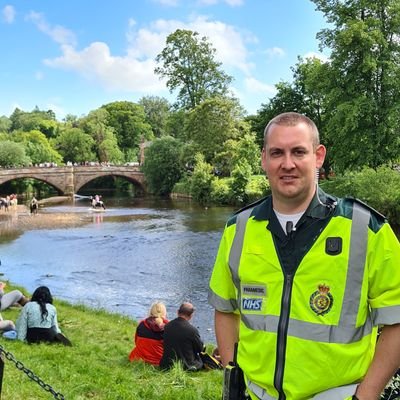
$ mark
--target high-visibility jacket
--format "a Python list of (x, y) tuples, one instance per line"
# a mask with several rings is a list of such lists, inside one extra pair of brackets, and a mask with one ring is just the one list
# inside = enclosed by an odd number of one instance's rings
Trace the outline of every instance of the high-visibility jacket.
[(209, 302), (217, 311), (240, 314), (238, 363), (244, 371), (247, 387), (253, 399), (305, 400), (334, 387), (360, 382), (366, 373), (374, 354), (378, 325), (400, 324), (400, 245), (389, 225), (378, 213), (354, 199), (339, 199), (335, 202), (321, 191), (319, 200), (316, 196), (291, 233), (286, 236), (273, 210), (271, 198), (240, 212), (229, 220), (224, 230), (210, 283)]

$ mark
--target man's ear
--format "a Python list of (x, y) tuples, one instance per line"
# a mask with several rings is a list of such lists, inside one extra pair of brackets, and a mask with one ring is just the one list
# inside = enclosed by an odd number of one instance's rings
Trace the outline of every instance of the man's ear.
[(261, 165), (264, 172), (266, 173), (266, 151), (264, 146), (261, 153)]
[(320, 144), (321, 145), (318, 145), (315, 151), (316, 155), (316, 165), (318, 169), (322, 167), (325, 159), (326, 153), (326, 148), (324, 145)]

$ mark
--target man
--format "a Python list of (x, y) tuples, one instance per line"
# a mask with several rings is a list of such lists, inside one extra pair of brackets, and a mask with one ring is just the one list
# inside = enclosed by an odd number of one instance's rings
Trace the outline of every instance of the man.
[[(319, 142), (318, 130), (310, 119), (297, 113), (284, 113), (271, 120), (265, 129), (262, 156), (262, 166), (269, 180), (272, 195), (235, 214), (226, 224), (210, 282), (209, 302), (215, 307), (215, 328), (218, 346), (224, 366), (233, 359), (234, 345), (238, 341), (237, 362), (243, 371), (248, 393), (252, 399), (272, 400), (341, 399), (377, 400), (381, 392), (400, 363), (400, 246), (391, 228), (381, 215), (355, 199), (337, 199), (322, 192), (317, 186), (316, 171), (323, 166), (326, 150)], [(382, 331), (376, 345), (377, 325), (383, 325)]]
[(195, 309), (191, 303), (185, 302), (180, 307), (177, 313), (178, 317), (165, 325), (164, 336), (164, 349), (160, 364), (160, 369), (170, 369), (175, 361), (181, 361), (184, 369), (192, 371), (196, 371), (203, 368), (203, 363), (199, 354), (203, 349), (204, 346), (197, 329), (188, 322), (192, 319)]

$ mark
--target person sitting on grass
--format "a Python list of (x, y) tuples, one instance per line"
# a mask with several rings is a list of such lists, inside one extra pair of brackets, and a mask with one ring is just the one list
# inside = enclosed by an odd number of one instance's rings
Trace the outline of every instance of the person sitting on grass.
[[(0, 332), (2, 332), (4, 336), (4, 337), (13, 338), (13, 337), (15, 334), (15, 325), (13, 321), (9, 320), (3, 320), (3, 319), (0, 313)], [(11, 336), (8, 335), (11, 334)]]
[(0, 281), (0, 311), (3, 311), (16, 304), (16, 305), (23, 306), (29, 301), (29, 299), (23, 295), (21, 291), (17, 290), (13, 290), (7, 293), (3, 293), (6, 286), (6, 283)]
[(168, 321), (166, 318), (167, 313), (165, 305), (161, 302), (156, 302), (151, 306), (148, 317), (140, 322), (137, 327), (135, 334), (135, 348), (130, 352), (129, 359), (131, 361), (138, 360), (142, 360), (153, 365), (158, 366), (163, 353), (163, 342), (164, 328)]
[(51, 342), (58, 342), (71, 347), (71, 342), (62, 334), (58, 325), (56, 308), (53, 304), (53, 299), (48, 287), (44, 286), (39, 286), (34, 292), (30, 301), (23, 308), (16, 322), (17, 338), (22, 341), (27, 341), (28, 343)]
[(204, 366), (200, 354), (205, 349), (198, 330), (189, 322), (192, 318), (195, 310), (194, 306), (190, 302), (185, 302), (181, 304), (177, 313), (177, 317), (166, 325), (164, 336), (164, 351), (160, 363), (160, 369), (167, 370), (173, 366), (174, 362), (181, 362), (185, 370), (194, 371), (201, 370)]

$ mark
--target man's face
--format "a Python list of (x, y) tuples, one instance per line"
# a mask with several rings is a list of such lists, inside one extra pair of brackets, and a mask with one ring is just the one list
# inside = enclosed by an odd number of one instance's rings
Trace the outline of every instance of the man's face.
[(324, 146), (319, 145), (315, 150), (313, 146), (313, 137), (310, 129), (306, 123), (300, 123), (295, 126), (282, 126), (274, 124), (270, 127), (267, 137), (265, 146), (262, 152), (262, 166), (268, 177), (273, 197), (274, 207), (279, 211), (284, 212), (296, 212), (304, 210), (308, 205), (314, 195), (315, 189), (316, 169), (321, 167), (325, 158), (326, 150)]

